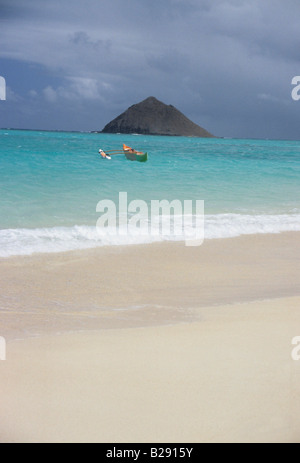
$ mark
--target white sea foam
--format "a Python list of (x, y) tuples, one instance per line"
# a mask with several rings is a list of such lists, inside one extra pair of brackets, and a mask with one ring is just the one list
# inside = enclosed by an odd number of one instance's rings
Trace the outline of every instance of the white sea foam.
[[(100, 229), (95, 226), (83, 226), (24, 229), (6, 229), (0, 230), (0, 257), (7, 257), (19, 255), (29, 255), (35, 253), (49, 253), (92, 248), (104, 246), (141, 244), (162, 241), (182, 241), (193, 235), (192, 228), (196, 220), (185, 221), (185, 235), (151, 233), (147, 233), (148, 225), (145, 221), (146, 231), (144, 227), (142, 234), (138, 229), (133, 229), (126, 233), (124, 229), (114, 230), (107, 228)], [(205, 215), (205, 239), (215, 239), (235, 237), (242, 235), (279, 233), (289, 231), (300, 231), (300, 214), (263, 215), (221, 214)], [(157, 220), (157, 227), (161, 226)]]

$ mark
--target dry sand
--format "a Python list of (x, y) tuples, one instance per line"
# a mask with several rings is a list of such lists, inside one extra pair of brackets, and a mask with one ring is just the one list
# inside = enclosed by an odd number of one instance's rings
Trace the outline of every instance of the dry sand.
[(0, 306), (0, 335), (7, 339), (7, 361), (0, 361), (0, 442), (299, 442), (300, 435), (300, 362), (293, 361), (291, 339), (300, 334), (299, 288), (300, 262), (299, 233), (279, 234), (206, 241), (200, 248), (189, 248), (180, 243), (102, 249), (79, 252), (15, 258), (0, 261), (1, 283)]

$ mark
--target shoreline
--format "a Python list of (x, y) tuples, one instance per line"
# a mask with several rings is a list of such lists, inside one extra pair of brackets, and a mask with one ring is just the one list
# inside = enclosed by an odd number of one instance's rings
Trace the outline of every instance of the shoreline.
[[(253, 237), (258, 236), (270, 236), (280, 234), (300, 233), (300, 214), (288, 214), (251, 215), (234, 213), (206, 214), (204, 236), (201, 237), (202, 233), (189, 235), (185, 238), (183, 236), (168, 240), (159, 238), (159, 228), (153, 229), (153, 237), (148, 223), (148, 229), (146, 234), (134, 236), (122, 226), (116, 234), (114, 228), (106, 230), (106, 234), (102, 236), (94, 225), (45, 226), (47, 227), (1, 228), (0, 233), (2, 247), (0, 247), (0, 260), (22, 257), (28, 257), (42, 255), (52, 255), (73, 252), (81, 252), (105, 249), (111, 247), (123, 248), (135, 246), (182, 244), (188, 246), (194, 241), (195, 247), (200, 246), (202, 242)], [(128, 206), (127, 193), (122, 199), (119, 192), (119, 205), (124, 201)], [(227, 215), (231, 215), (231, 222), (229, 225)], [(253, 229), (253, 218), (257, 221)], [(145, 204), (149, 215), (149, 205)], [(260, 229), (266, 230), (261, 234)], [(190, 224), (186, 224), (188, 229)], [(152, 214), (150, 206), (150, 215)]]
[(190, 248), (179, 242), (100, 248), (51, 254), (40, 254), (0, 259), (0, 269), (2, 276), (2, 289), (0, 295), (0, 334), (8, 338), (54, 332), (156, 325), (192, 321), (197, 320), (199, 308), (294, 296), (300, 295), (299, 281), (300, 269), (300, 233), (289, 232), (285, 234), (244, 236), (219, 240), (206, 240), (201, 247)]

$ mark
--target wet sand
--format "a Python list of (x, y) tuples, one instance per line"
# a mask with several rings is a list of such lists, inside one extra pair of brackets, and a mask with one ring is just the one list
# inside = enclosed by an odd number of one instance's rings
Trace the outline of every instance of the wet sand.
[(186, 247), (181, 243), (174, 243), (99, 249), (86, 251), (13, 258), (0, 261), (1, 282), (0, 305), (0, 334), (7, 339), (7, 361), (0, 361), (1, 415), (0, 442), (268, 442), (294, 442), (300, 440), (300, 362), (293, 361), (291, 339), (300, 335), (300, 258), (299, 233), (286, 233), (279, 235), (258, 235), (232, 239), (207, 241), (199, 248)]

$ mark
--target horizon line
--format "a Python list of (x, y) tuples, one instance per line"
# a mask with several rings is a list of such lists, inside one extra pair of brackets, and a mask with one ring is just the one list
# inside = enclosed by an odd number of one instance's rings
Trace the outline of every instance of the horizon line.
[[(189, 138), (206, 139), (209, 137), (201, 137), (191, 136), (191, 137), (179, 135), (171, 135), (149, 134), (145, 134), (123, 133), (105, 133), (101, 131), (93, 130), (76, 130), (54, 129), (47, 129), (25, 128), (12, 128), (2, 127), (0, 130), (15, 131), (26, 131), (45, 132), (68, 133), (84, 133), (88, 134), (119, 135), (130, 135), (151, 136), (155, 136), (162, 137), (166, 136), (170, 137), (172, 136), (176, 137)], [(260, 137), (238, 137), (218, 136), (215, 136), (208, 139), (210, 140), (217, 139), (240, 140), (253, 140), (276, 141), (300, 141), (300, 139), (278, 138), (272, 138), (268, 137), (264, 138)]]

